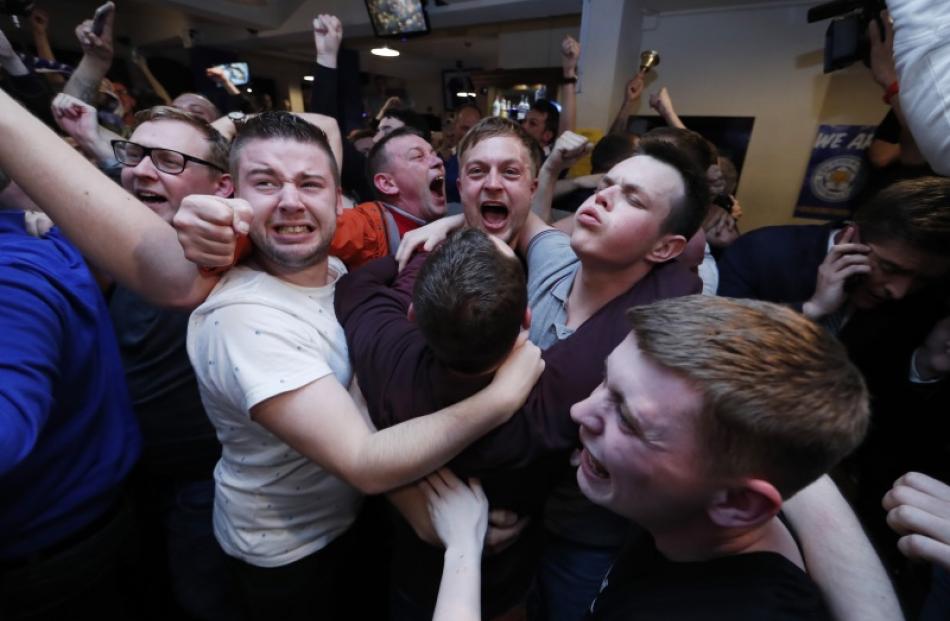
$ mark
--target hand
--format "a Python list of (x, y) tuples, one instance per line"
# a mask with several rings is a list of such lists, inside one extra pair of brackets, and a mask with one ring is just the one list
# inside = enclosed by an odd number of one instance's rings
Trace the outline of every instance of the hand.
[(500, 401), (502, 411), (507, 413), (505, 420), (524, 404), (528, 395), (541, 375), (545, 365), (540, 349), (528, 340), (526, 331), (522, 331), (515, 345), (506, 359), (496, 372), (492, 382), (486, 389), (492, 391)]
[(435, 248), (438, 244), (445, 240), (448, 235), (459, 228), (464, 224), (464, 217), (460, 215), (441, 218), (417, 229), (407, 232), (400, 242), (395, 258), (401, 271), (421, 244), (423, 251), (429, 252)]
[(565, 169), (570, 167), (591, 151), (593, 146), (587, 138), (570, 131), (564, 131), (557, 139), (549, 156), (545, 161), (544, 166), (556, 175)]
[(51, 106), (52, 114), (60, 128), (79, 143), (84, 148), (99, 138), (99, 126), (97, 113), (94, 107), (70, 95), (59, 92), (53, 100)]
[(208, 77), (218, 85), (224, 88), (229, 95), (238, 95), (241, 91), (231, 81), (228, 72), (223, 68), (219, 66), (215, 66), (206, 69), (206, 76)]
[(870, 43), (870, 67), (873, 78), (884, 90), (898, 80), (893, 54), (893, 46), (894, 30), (888, 12), (881, 11), (881, 20), (885, 26), (882, 34), (876, 20), (872, 19), (868, 25), (868, 36)]
[(174, 217), (173, 222), (186, 258), (201, 267), (208, 268), (226, 267), (233, 264), (238, 235), (248, 235), (253, 217), (253, 209), (244, 199), (228, 199), (215, 196), (191, 195), (184, 198)]
[(846, 302), (847, 294), (845, 284), (851, 276), (859, 274), (868, 274), (871, 270), (868, 246), (857, 243), (851, 243), (855, 236), (855, 228), (847, 227), (839, 242), (834, 245), (820, 266), (818, 272), (816, 291), (810, 300), (805, 303), (803, 309), (805, 316), (815, 321), (836, 311)]
[[(644, 86), (644, 74), (639, 72), (626, 84), (625, 97), (627, 102), (629, 103), (639, 99), (641, 97)], [(651, 99), (651, 107), (652, 105), (652, 97)]]
[(488, 516), (488, 501), (478, 481), (472, 478), (467, 486), (446, 467), (426, 477), (420, 484), (428, 502), (428, 507), (433, 527), (446, 549), (475, 551), (480, 555), (487, 528)]
[(34, 237), (39, 238), (44, 237), (54, 225), (53, 221), (44, 213), (40, 211), (24, 211), (25, 223), (25, 228), (28, 234)]
[(48, 28), (49, 20), (48, 12), (40, 8), (34, 8), (30, 15), (30, 22), (34, 33), (46, 33)]
[(341, 44), (343, 31), (342, 24), (335, 15), (322, 14), (313, 19), (313, 32), (318, 64), (331, 68), (337, 68), (337, 56)]
[(101, 63), (111, 65), (114, 53), (113, 42), (113, 27), (115, 12), (115, 4), (110, 1), (101, 6), (109, 7), (104, 23), (104, 27), (101, 35), (96, 35), (93, 31), (93, 19), (86, 19), (76, 28), (75, 32), (83, 51), (84, 55)]
[(663, 86), (657, 94), (651, 94), (649, 100), (649, 104), (652, 109), (665, 118), (669, 113), (673, 111), (673, 105), (668, 90)]
[(717, 196), (725, 192), (726, 188), (726, 182), (722, 170), (718, 164), (714, 164), (709, 166), (706, 172), (706, 177), (710, 193), (713, 196)]
[(743, 215), (743, 211), (739, 202), (734, 195), (729, 195), (732, 202), (732, 206), (730, 212), (733, 218), (738, 221)]
[(707, 215), (702, 227), (705, 234), (706, 240), (712, 247), (723, 248), (733, 243), (740, 236), (736, 219), (723, 209), (714, 205), (709, 208)]
[(569, 35), (565, 35), (561, 43), (562, 65), (563, 76), (566, 78), (573, 78), (577, 77), (577, 66), (579, 59), (581, 49), (578, 41)]
[(915, 361), (918, 374), (925, 380), (934, 379), (950, 373), (950, 317), (946, 317), (940, 321), (933, 327), (923, 343), (916, 351)]
[(377, 118), (382, 118), (383, 114), (391, 108), (397, 108), (402, 105), (401, 99), (397, 96), (391, 96), (385, 101), (378, 114)]
[(882, 505), (888, 511), (887, 522), (890, 527), (902, 536), (898, 541), (898, 548), (906, 556), (936, 563), (950, 570), (950, 486), (923, 474), (912, 472), (906, 474), (896, 481), (893, 487), (883, 498)]
[(514, 512), (501, 509), (496, 509), (489, 512), (489, 527), (485, 539), (485, 554), (490, 555), (499, 554), (515, 542), (531, 519), (527, 517), (520, 517)]

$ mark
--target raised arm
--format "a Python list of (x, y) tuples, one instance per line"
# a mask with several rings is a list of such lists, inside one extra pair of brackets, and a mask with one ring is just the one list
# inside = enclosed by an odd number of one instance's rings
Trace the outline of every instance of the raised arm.
[(904, 619), (892, 585), (880, 561), (852, 510), (829, 477), (825, 476), (786, 501), (783, 510), (799, 537), (808, 572), (823, 594), (835, 619), (839, 621), (890, 621)]
[[(51, 61), (56, 61), (50, 45), (48, 35), (49, 15), (44, 9), (38, 8), (34, 8), (30, 15), (30, 23), (35, 47), (39, 58)], [(66, 80), (62, 74), (58, 72), (48, 72), (46, 76), (48, 83), (56, 87), (62, 87)]]
[(82, 59), (64, 87), (63, 92), (88, 103), (94, 105), (101, 81), (105, 76), (112, 64), (114, 51), (113, 42), (113, 28), (115, 12), (115, 5), (110, 0), (99, 8), (107, 12), (104, 22), (103, 29), (100, 35), (95, 34), (93, 30), (93, 20), (89, 19), (84, 21), (77, 27), (75, 32), (84, 53)]
[(644, 86), (644, 77), (642, 73), (637, 73), (626, 85), (624, 100), (609, 130), (609, 133), (620, 134), (626, 133), (627, 121), (629, 116), (636, 112)]
[(163, 101), (164, 105), (171, 105), (173, 100), (165, 88), (149, 68), (147, 58), (134, 48), (132, 54), (132, 61), (139, 69), (142, 73), (150, 87), (161, 100)]
[[(563, 170), (567, 169), (591, 151), (592, 146), (586, 137), (567, 131), (558, 136), (550, 155), (541, 167), (538, 177), (538, 186), (533, 196), (531, 209), (545, 224), (551, 220), (551, 207), (558, 179)], [(530, 241), (530, 237), (524, 245), (525, 249)]]
[(84, 153), (93, 157), (100, 166), (108, 166), (116, 163), (111, 141), (122, 137), (99, 124), (95, 108), (80, 100), (64, 93), (60, 93), (54, 99), (52, 103), (53, 116), (60, 128), (75, 140)]
[(195, 265), (185, 258), (174, 229), (146, 206), (113, 182), (5, 93), (0, 90), (0, 166), (57, 224), (88, 259), (126, 286), (158, 305), (181, 308), (192, 308), (202, 301), (216, 282), (216, 278), (200, 276)]
[(685, 125), (675, 111), (671, 98), (667, 89), (663, 86), (657, 94), (650, 96), (650, 105), (664, 120), (669, 126), (682, 129), (686, 129)]
[(571, 35), (565, 35), (561, 45), (563, 77), (568, 81), (562, 86), (561, 99), (562, 108), (559, 121), (558, 136), (568, 131), (574, 131), (576, 124), (576, 93), (577, 69), (580, 53), (580, 44)]

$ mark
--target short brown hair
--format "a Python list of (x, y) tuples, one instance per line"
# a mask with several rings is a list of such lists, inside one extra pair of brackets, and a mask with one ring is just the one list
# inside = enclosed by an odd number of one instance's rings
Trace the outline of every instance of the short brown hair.
[(869, 421), (868, 393), (862, 375), (849, 360), (845, 348), (824, 329), (786, 307), (766, 302), (695, 295), (662, 301), (626, 312), (639, 349), (651, 360), (681, 376), (703, 396), (704, 405), (696, 429), (710, 472), (726, 476), (753, 476), (767, 480), (786, 498), (821, 476), (861, 443)]
[(942, 177), (922, 177), (897, 182), (878, 192), (871, 200), (856, 211), (854, 218), (862, 242), (873, 242), (899, 240), (917, 250), (943, 256), (950, 256), (950, 179)]
[(500, 117), (487, 117), (482, 119), (471, 128), (460, 141), (457, 150), (458, 158), (460, 163), (464, 157), (465, 152), (477, 145), (481, 141), (496, 137), (513, 137), (520, 141), (529, 154), (531, 161), (532, 175), (536, 177), (541, 164), (542, 154), (540, 147), (535, 139), (531, 136), (517, 123), (509, 119)]
[(266, 111), (251, 117), (240, 125), (231, 148), (229, 161), (232, 177), (238, 181), (237, 166), (241, 151), (246, 144), (254, 140), (289, 140), (306, 144), (311, 144), (325, 153), (328, 159), (331, 175), (337, 187), (340, 187), (340, 174), (337, 162), (323, 130), (296, 114), (286, 111)]
[(134, 117), (134, 129), (146, 122), (169, 121), (176, 121), (187, 124), (199, 130), (208, 143), (208, 152), (201, 157), (224, 171), (228, 170), (228, 160), (230, 145), (228, 141), (212, 126), (208, 122), (194, 114), (171, 106), (155, 106), (137, 112)]

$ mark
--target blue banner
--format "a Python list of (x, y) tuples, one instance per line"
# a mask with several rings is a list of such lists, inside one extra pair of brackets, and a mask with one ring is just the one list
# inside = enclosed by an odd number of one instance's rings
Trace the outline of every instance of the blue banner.
[(862, 190), (867, 176), (867, 164), (865, 152), (873, 140), (876, 125), (820, 125), (794, 212), (795, 217), (830, 220), (850, 217), (856, 205), (851, 202)]

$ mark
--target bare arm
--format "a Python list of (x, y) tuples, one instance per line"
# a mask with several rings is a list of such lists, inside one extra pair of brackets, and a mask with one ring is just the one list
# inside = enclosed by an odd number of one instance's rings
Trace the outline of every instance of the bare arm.
[(543, 369), (539, 350), (528, 342), (514, 350), (488, 387), (463, 401), (426, 416), (413, 419), (374, 433), (367, 417), (358, 410), (347, 392), (332, 375), (321, 378), (299, 389), (275, 396), (251, 408), (252, 418), (303, 455), (367, 494), (382, 493), (415, 480), (441, 467), (473, 441), (509, 418), (521, 405)]
[(637, 110), (644, 86), (644, 77), (642, 73), (637, 73), (626, 85), (624, 100), (609, 130), (609, 133), (620, 134), (626, 134), (627, 118)]
[(568, 131), (559, 136), (552, 149), (550, 156), (546, 159), (539, 172), (538, 181), (538, 186), (532, 198), (532, 212), (545, 222), (549, 222), (551, 218), (551, 205), (559, 175), (591, 150), (590, 142), (582, 136)]
[(95, 109), (90, 105), (64, 93), (60, 93), (53, 99), (52, 108), (53, 116), (60, 128), (76, 141), (83, 152), (93, 157), (100, 166), (116, 163), (111, 141), (122, 137), (106, 128), (99, 125)]
[(161, 100), (167, 105), (171, 105), (173, 100), (165, 88), (154, 75), (150, 69), (146, 58), (137, 51), (133, 50), (132, 57), (133, 63), (139, 68), (150, 87)]
[[(34, 8), (30, 15), (30, 20), (34, 42), (37, 52), (37, 57), (47, 60), (52, 61), (56, 60), (51, 48), (48, 37), (48, 27), (49, 19), (48, 14), (45, 10), (38, 8)], [(66, 80), (62, 74), (55, 72), (45, 73), (48, 82), (55, 87), (62, 87)]]
[[(181, 308), (192, 308), (202, 301), (216, 282), (217, 278), (200, 276), (195, 265), (185, 258), (174, 229), (152, 211), (113, 182), (5, 93), (0, 90), (0, 166), (57, 224), (89, 260), (112, 275), (118, 281), (158, 305)], [(26, 150), (20, 145), (31, 145)]]
[(784, 503), (784, 511), (799, 537), (808, 571), (823, 594), (835, 619), (839, 621), (888, 621), (903, 618), (892, 584), (852, 510), (829, 477), (824, 476)]
[(112, 64), (113, 56), (113, 27), (115, 12), (114, 3), (110, 1), (102, 6), (111, 5), (112, 9), (108, 13), (101, 36), (97, 36), (93, 31), (93, 20), (86, 20), (76, 28), (76, 34), (84, 53), (82, 59), (64, 87), (63, 92), (88, 103), (94, 105), (99, 86)]
[[(558, 136), (567, 131), (574, 131), (576, 124), (576, 82), (569, 82), (562, 85), (561, 100), (562, 108), (559, 120)], [(579, 61), (580, 45), (572, 36), (566, 34), (561, 45), (563, 78), (577, 80), (577, 65)]]
[(667, 89), (663, 86), (657, 94), (650, 96), (650, 105), (664, 120), (669, 126), (682, 129), (686, 129), (685, 125), (677, 114), (673, 106), (672, 101)]

